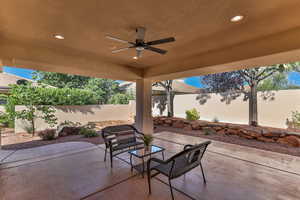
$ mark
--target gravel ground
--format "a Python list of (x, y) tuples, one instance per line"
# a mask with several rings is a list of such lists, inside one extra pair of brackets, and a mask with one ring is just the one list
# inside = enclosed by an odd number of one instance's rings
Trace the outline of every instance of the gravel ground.
[[(86, 138), (81, 135), (72, 135), (68, 136), (60, 137), (54, 140), (50, 140), (46, 141), (39, 139), (39, 137), (33, 137), (30, 135), (26, 133), (22, 133), (14, 134), (13, 129), (8, 129), (3, 130), (2, 135), (3, 139), (5, 136), (5, 142), (7, 142), (7, 144), (2, 144), (2, 149), (7, 150), (16, 150), (29, 148), (41, 146), (51, 144), (75, 141), (89, 142), (95, 144), (100, 144), (104, 143), (103, 139), (99, 132), (98, 137)], [(100, 130), (106, 126), (110, 126), (122, 124), (132, 124), (132, 121), (121, 121), (117, 120), (119, 121), (111, 121), (95, 122), (96, 126), (96, 130)]]
[(267, 143), (255, 140), (250, 140), (236, 136), (231, 135), (229, 136), (225, 136), (217, 134), (210, 135), (206, 135), (201, 131), (197, 131), (193, 130), (191, 131), (187, 131), (182, 129), (170, 127), (156, 126), (155, 132), (157, 133), (160, 132), (164, 131), (168, 131), (184, 135), (188, 135), (193, 136), (210, 139), (228, 143), (234, 144), (251, 147), (259, 149), (266, 150), (274, 152), (282, 153), (300, 157), (300, 148), (295, 147), (291, 147), (284, 145), (276, 143)]

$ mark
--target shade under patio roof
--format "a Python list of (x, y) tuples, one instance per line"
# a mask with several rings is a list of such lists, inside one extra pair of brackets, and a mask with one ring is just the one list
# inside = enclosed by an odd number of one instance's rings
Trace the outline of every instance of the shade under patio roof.
[[(300, 60), (300, 23), (299, 0), (248, 0), (243, 1), (229, 0), (212, 1), (208, 0), (197, 1), (167, 0), (163, 1), (159, 0), (146, 1), (134, 0), (129, 1), (107, 0), (73, 1), (75, 0), (45, 1), (28, 0), (24, 1), (8, 0), (2, 0), (0, 8), (0, 63), (4, 65), (21, 67), (49, 71), (78, 74), (82, 75), (133, 81), (137, 79), (146, 78), (156, 80), (173, 79), (195, 75), (200, 75), (256, 66)], [(146, 41), (169, 37), (176, 37), (176, 42), (156, 46), (168, 50), (167, 55), (161, 55), (150, 51), (144, 52), (142, 58), (137, 60), (131, 59), (135, 54), (134, 48), (114, 55), (110, 52), (114, 49), (127, 46), (105, 38), (109, 34), (130, 41), (134, 41), (136, 37), (134, 29), (140, 25), (146, 28)], [(244, 15), (244, 20), (234, 23), (229, 20), (235, 15)], [(54, 33), (64, 35), (65, 40), (58, 40), (53, 37)]]

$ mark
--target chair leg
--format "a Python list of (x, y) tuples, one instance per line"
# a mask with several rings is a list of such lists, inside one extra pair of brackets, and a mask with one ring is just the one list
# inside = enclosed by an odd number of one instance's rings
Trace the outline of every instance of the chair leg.
[(113, 157), (112, 152), (110, 152), (110, 156), (111, 168), (113, 168)]
[(108, 148), (105, 148), (105, 152), (104, 161), (106, 161), (107, 149)]
[(147, 170), (148, 184), (148, 194), (150, 195), (152, 191), (151, 190), (151, 170)]
[(172, 189), (171, 181), (172, 180), (168, 179), (169, 183), (169, 185), (171, 193), (172, 200), (174, 200), (173, 187)]
[(200, 165), (201, 169), (204, 182), (206, 185), (206, 178), (205, 177), (203, 168), (201, 162)]

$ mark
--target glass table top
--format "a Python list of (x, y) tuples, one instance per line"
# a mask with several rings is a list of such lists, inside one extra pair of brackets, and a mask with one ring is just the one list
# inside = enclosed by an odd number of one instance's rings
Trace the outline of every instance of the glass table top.
[(165, 150), (163, 147), (160, 147), (155, 145), (151, 145), (147, 150), (145, 147), (141, 147), (134, 150), (130, 150), (129, 153), (130, 154), (134, 155), (134, 156), (142, 158), (140, 157), (143, 157), (148, 156), (156, 153), (161, 152)]

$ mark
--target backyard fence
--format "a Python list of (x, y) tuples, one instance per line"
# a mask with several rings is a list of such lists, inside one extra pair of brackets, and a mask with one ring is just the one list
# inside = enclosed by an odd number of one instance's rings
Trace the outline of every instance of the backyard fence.
[[(78, 122), (82, 124), (86, 124), (89, 122), (95, 122), (115, 120), (120, 120), (125, 121), (130, 120), (133, 116), (133, 112), (132, 103), (127, 105), (91, 105), (69, 106), (56, 106), (54, 107), (56, 111), (55, 114), (58, 119), (58, 124), (62, 122), (67, 121)], [(15, 119), (15, 132), (17, 133), (22, 132), (26, 132), (26, 126), (29, 126), (28, 122), (20, 119)], [(40, 119), (36, 119), (35, 123), (37, 131), (43, 130), (50, 127), (44, 121)], [(16, 106), (16, 111), (24, 110), (27, 107), (23, 106)]]
[[(223, 97), (218, 94), (209, 94), (208, 96), (204, 95), (200, 96), (195, 94), (191, 94), (187, 95), (176, 95), (174, 101), (174, 115), (178, 117), (185, 117), (185, 111), (195, 108), (200, 112), (200, 119), (212, 121), (216, 118), (220, 121), (243, 124), (248, 124), (248, 116), (249, 110), (248, 101), (243, 101), (243, 95), (236, 97), (236, 99), (230, 101), (230, 103), (226, 104), (226, 99), (222, 102)], [(258, 120), (260, 125), (282, 128), (286, 128), (286, 119), (291, 117), (292, 111), (300, 111), (300, 90), (280, 90), (282, 91), (262, 92), (258, 92)], [(153, 115), (156, 116), (160, 115), (160, 110), (155, 106), (153, 109)], [(165, 110), (163, 115), (168, 115)]]
[[(174, 114), (178, 117), (185, 117), (185, 111), (190, 109), (195, 108), (200, 112), (201, 119), (210, 121), (216, 119), (223, 122), (227, 122), (244, 124), (248, 124), (248, 101), (243, 101), (243, 95), (239, 96), (227, 103), (221, 101), (223, 97), (217, 94), (210, 94), (207, 96), (199, 98), (198, 94), (190, 94), (188, 95), (176, 95), (174, 101)], [(265, 93), (261, 92), (258, 93), (258, 120), (260, 125), (282, 128), (286, 128), (286, 119), (291, 117), (292, 111), (300, 111), (300, 90), (283, 90)], [(114, 120), (122, 120), (126, 121), (132, 119), (135, 114), (135, 102), (131, 101), (129, 105), (95, 105), (73, 106), (56, 106), (56, 116), (58, 119), (58, 123), (66, 121), (79, 122), (83, 124), (90, 122), (94, 122)], [(17, 119), (15, 122), (15, 132), (25, 132), (25, 129), (28, 123), (22, 120)], [(42, 130), (50, 127), (42, 120), (36, 119), (37, 130)], [(160, 115), (160, 111), (155, 104), (153, 108), (153, 116), (157, 116)], [(24, 106), (16, 106), (16, 110), (21, 110), (25, 108)], [(167, 114), (165, 109), (163, 115)]]

